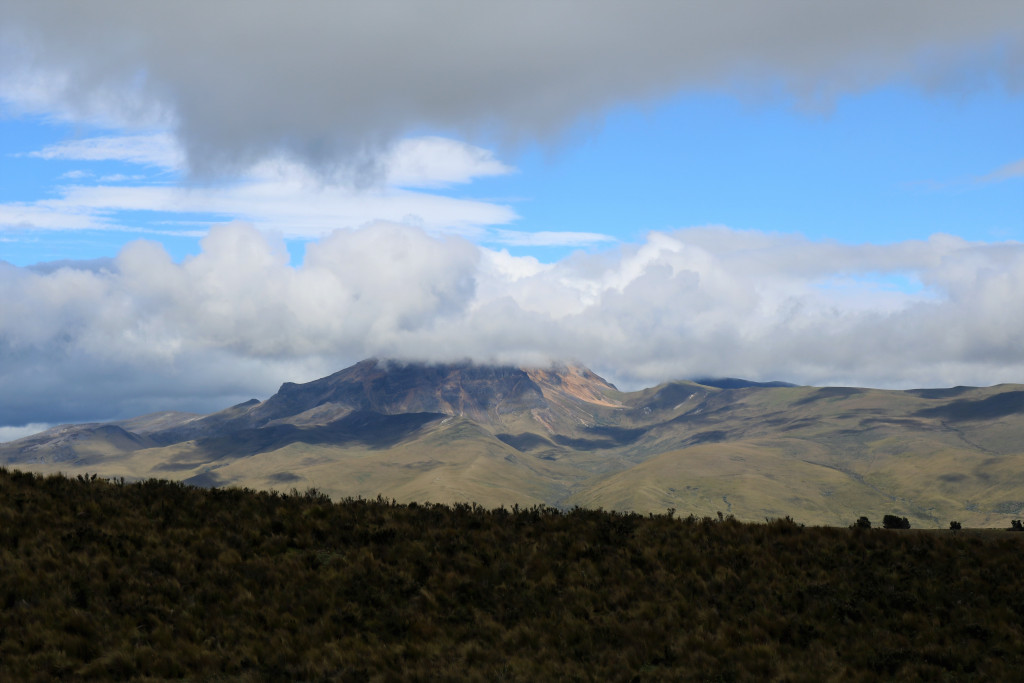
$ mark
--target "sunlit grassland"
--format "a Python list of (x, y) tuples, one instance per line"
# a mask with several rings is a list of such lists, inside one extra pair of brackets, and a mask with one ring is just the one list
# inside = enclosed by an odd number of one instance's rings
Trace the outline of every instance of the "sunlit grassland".
[[(316, 419), (336, 418), (340, 407), (324, 404), (293, 419), (287, 441), (253, 430), (141, 449), (118, 429), (83, 430), (71, 441), (54, 440), (29, 449), (17, 444), (0, 444), (0, 457), (18, 468), (44, 473), (96, 473), (108, 477), (173, 479), (206, 486), (238, 486), (271, 491), (314, 486), (336, 498), (385, 496), (398, 501), (473, 502), (487, 507), (543, 504), (563, 508), (578, 506), (657, 514), (669, 508), (700, 517), (722, 511), (748, 522), (789, 515), (814, 524), (847, 525), (860, 516), (905, 515), (915, 528), (945, 528), (952, 519), (976, 527), (1005, 525), (1010, 515), (1024, 515), (1024, 386), (913, 391), (892, 391), (838, 387), (783, 387), (725, 390), (684, 381), (630, 393), (607, 391), (598, 403), (577, 402), (559, 393), (555, 408), (503, 411), (492, 407), (485, 418), (435, 414), (390, 438), (387, 420), (361, 431), (325, 432)], [(158, 419), (150, 417), (124, 423), (128, 427)]]

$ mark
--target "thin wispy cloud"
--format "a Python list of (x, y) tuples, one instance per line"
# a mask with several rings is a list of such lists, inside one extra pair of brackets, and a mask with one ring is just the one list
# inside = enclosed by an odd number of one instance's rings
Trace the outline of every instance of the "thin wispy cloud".
[(1020, 177), (1024, 177), (1024, 159), (1020, 159), (1000, 167), (989, 173), (982, 176), (975, 181), (982, 184), (1001, 182)]
[(604, 234), (587, 232), (558, 231), (546, 231), (526, 232), (503, 229), (495, 229), (485, 241), (490, 243), (511, 246), (528, 246), (545, 247), (556, 246), (579, 247), (612, 243), (617, 240), (613, 237)]
[(1024, 158), (1000, 166), (989, 172), (978, 175), (967, 175), (953, 180), (929, 180), (907, 183), (907, 187), (917, 187), (936, 192), (951, 190), (960, 192), (984, 186), (1002, 183), (1024, 177)]
[[(117, 216), (123, 212), (151, 212), (165, 214), (205, 214), (219, 217), (221, 221), (240, 219), (256, 223), (263, 229), (296, 238), (316, 238), (341, 227), (358, 227), (377, 220), (411, 223), (431, 230), (484, 236), (489, 226), (511, 223), (518, 216), (509, 206), (483, 201), (455, 198), (413, 188), (440, 188), (478, 178), (512, 173), (515, 169), (499, 161), (491, 151), (450, 139), (429, 137), (401, 140), (379, 159), (379, 174), (370, 186), (356, 186), (343, 182), (328, 182), (302, 165), (282, 159), (263, 160), (232, 181), (197, 184), (149, 183), (146, 176), (120, 174), (101, 176), (86, 184), (94, 175), (82, 169), (63, 174), (66, 179), (79, 182), (56, 188), (57, 197), (19, 204), (0, 204), (0, 224), (25, 229), (66, 230), (137, 230), (134, 215), (125, 221)], [(90, 138), (52, 145), (31, 154), (37, 158), (96, 162), (115, 161), (141, 165), (156, 165), (173, 171), (182, 158), (173, 138), (167, 135)]]
[(46, 160), (119, 161), (135, 164), (153, 166), (169, 170), (179, 170), (184, 167), (185, 155), (174, 137), (168, 133), (159, 134), (97, 137), (70, 141), (48, 146), (29, 155)]

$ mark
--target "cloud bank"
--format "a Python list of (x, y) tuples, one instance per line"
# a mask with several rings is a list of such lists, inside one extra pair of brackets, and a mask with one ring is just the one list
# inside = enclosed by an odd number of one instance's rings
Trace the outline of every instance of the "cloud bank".
[(281, 382), (313, 380), (370, 355), (429, 361), (471, 360), (536, 364), (560, 361), (582, 361), (627, 388), (677, 378), (726, 375), (807, 383), (894, 387), (939, 386), (1024, 381), (1024, 317), (1020, 316), (1019, 292), (1024, 291), (1024, 244), (979, 244), (940, 234), (924, 242), (855, 246), (717, 227), (651, 233), (644, 242), (595, 254), (578, 253), (552, 265), (476, 246), (462, 238), (433, 236), (419, 228), (385, 223), (357, 230), (341, 230), (309, 245), (303, 264), (291, 266), (283, 244), (242, 223), (211, 229), (198, 255), (176, 264), (156, 242), (134, 241), (110, 261), (23, 268), (0, 263), (0, 289), (6, 293), (0, 312), (0, 414), (7, 425), (117, 418), (163, 409), (210, 411), (252, 397), (266, 398)]
[(304, 3), (302, 9), (269, 0), (155, 3), (2, 0), (0, 96), (17, 109), (123, 126), (171, 127), (181, 142), (190, 168), (201, 175), (244, 170), (265, 157), (285, 156), (329, 174), (343, 169), (372, 178), (376, 172), (376, 152), (400, 138), (424, 129), (507, 140), (553, 138), (582, 117), (597, 117), (610, 106), (670, 95), (684, 89), (727, 89), (753, 98), (788, 93), (805, 106), (824, 106), (837, 95), (895, 82), (948, 91), (994, 85), (1018, 91), (1024, 87), (1024, 5), (1016, 0), (990, 0), (980, 3), (940, 0), (798, 2), (794, 1), (730, 0), (719, 2), (623, 2), (618, 0), (487, 2), (437, 0), (430, 2)]

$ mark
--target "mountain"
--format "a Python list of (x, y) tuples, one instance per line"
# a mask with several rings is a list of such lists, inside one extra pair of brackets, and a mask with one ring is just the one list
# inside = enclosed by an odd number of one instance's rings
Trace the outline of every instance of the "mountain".
[(381, 495), (401, 501), (476, 502), (486, 506), (538, 504), (661, 512), (674, 507), (680, 514), (712, 515), (719, 511), (743, 519), (789, 516), (806, 523), (847, 525), (863, 514), (879, 521), (885, 513), (908, 517), (915, 526), (945, 527), (954, 519), (973, 526), (1006, 525), (1010, 517), (1024, 513), (1024, 387), (1018, 385), (889, 391), (850, 387), (806, 387), (732, 379), (671, 382), (637, 392), (622, 392), (584, 367), (563, 366), (540, 369), (462, 364), (423, 365), (370, 359), (317, 381), (285, 384), (265, 402), (254, 399), (213, 414), (161, 413), (114, 423), (62, 426), (0, 447), (0, 464), (39, 472), (92, 473), (114, 477), (179, 479), (196, 485), (286, 489), (315, 487), (336, 497)]
[(253, 400), (212, 415), (170, 427), (153, 435), (157, 440), (167, 443), (285, 425), (303, 428), (325, 427), (354, 414), (459, 416), (490, 425), (502, 424), (505, 416), (535, 411), (538, 418), (555, 422), (571, 419), (575, 405), (581, 402), (612, 406), (603, 395), (615, 388), (585, 369), (568, 367), (551, 370), (525, 370), (513, 367), (481, 366), (469, 364), (430, 365), (383, 362), (371, 359), (324, 378), (304, 384), (284, 383), (276, 394), (264, 402)]

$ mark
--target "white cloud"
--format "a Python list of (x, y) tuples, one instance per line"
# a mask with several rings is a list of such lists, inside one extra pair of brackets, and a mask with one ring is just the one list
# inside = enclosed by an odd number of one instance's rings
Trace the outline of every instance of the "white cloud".
[(166, 132), (146, 135), (128, 135), (97, 137), (74, 140), (48, 146), (29, 155), (48, 160), (56, 159), (90, 161), (118, 161), (136, 164), (154, 166), (170, 170), (180, 170), (184, 165), (184, 154), (174, 137)]
[[(319, 238), (338, 228), (361, 226), (378, 220), (419, 225), (431, 231), (483, 235), (488, 226), (507, 224), (518, 217), (510, 207), (484, 201), (453, 198), (427, 192), (403, 189), (395, 185), (437, 187), (513, 170), (495, 159), (492, 152), (457, 141), (433, 137), (402, 140), (382, 160), (385, 183), (356, 188), (342, 178), (330, 183), (297, 163), (278, 158), (261, 161), (232, 183), (174, 185), (132, 184), (146, 178), (121, 174), (101, 177), (98, 184), (72, 184), (57, 189), (57, 197), (29, 203), (0, 204), (0, 228), (61, 230), (96, 229), (138, 231), (137, 223), (119, 224), (116, 213), (141, 211), (214, 215), (227, 220), (241, 219), (255, 223), (266, 231), (299, 238)], [(162, 165), (171, 170), (182, 159), (172, 138), (166, 135), (91, 138), (53, 145), (32, 154), (41, 158), (123, 162)], [(64, 175), (72, 181), (90, 178), (85, 171)]]
[(976, 182), (983, 183), (994, 183), (1024, 176), (1024, 158), (1007, 164), (979, 178)]
[(23, 426), (6, 427), (0, 426), (0, 443), (12, 441), (36, 434), (51, 428), (53, 425), (42, 423), (31, 423)]
[[(947, 236), (883, 246), (852, 246), (718, 227), (651, 234), (645, 242), (595, 254), (577, 253), (553, 265), (481, 248), (461, 238), (433, 236), (421, 229), (383, 222), (363, 229), (336, 231), (309, 246), (305, 264), (291, 267), (283, 244), (241, 223), (213, 228), (197, 256), (175, 264), (159, 244), (141, 241), (128, 245), (111, 265), (33, 270), (0, 264), (0, 288), (6, 294), (0, 312), (0, 413), (8, 425), (120, 417), (161, 409), (213, 410), (250, 397), (267, 397), (280, 382), (313, 380), (367, 356), (511, 362), (581, 361), (628, 387), (674, 378), (721, 375), (811, 383), (900, 387), (1024, 381), (1024, 317), (1019, 315), (1019, 292), (1024, 290), (1024, 244), (977, 244)], [(923, 285), (921, 292), (878, 286), (878, 278), (893, 275), (913, 277)]]
[(117, 174), (112, 174), (99, 177), (99, 183), (127, 182), (131, 181), (138, 182), (146, 179), (146, 176), (137, 174), (133, 175)]
[[(262, 160), (231, 183), (139, 184), (146, 176), (121, 174), (100, 176), (97, 183), (72, 184), (56, 189), (57, 197), (30, 202), (0, 204), (0, 228), (60, 230), (93, 229), (139, 231), (138, 223), (119, 223), (117, 213), (142, 211), (220, 216), (224, 221), (247, 220), (267, 231), (295, 238), (319, 238), (338, 228), (356, 227), (378, 221), (399, 222), (416, 225), (435, 232), (451, 232), (474, 236), (484, 235), (489, 226), (507, 224), (518, 217), (510, 207), (484, 201), (454, 198), (429, 192), (406, 189), (398, 186), (433, 188), (471, 181), (477, 177), (509, 173), (515, 170), (497, 160), (491, 151), (442, 137), (402, 139), (378, 160), (380, 168), (367, 172), (379, 182), (354, 187), (348, 174), (328, 181), (299, 163), (280, 158)], [(171, 136), (164, 134), (88, 138), (49, 146), (30, 155), (41, 158), (87, 161), (116, 161), (175, 170), (182, 162), (181, 151)], [(81, 169), (63, 175), (69, 180), (84, 181), (96, 176)], [(569, 243), (579, 243), (579, 238), (568, 234)]]
[(486, 241), (490, 243), (512, 246), (524, 246), (545, 247), (549, 246), (582, 247), (614, 242), (616, 238), (599, 233), (568, 231), (542, 231), (530, 232), (500, 229), (495, 229)]
[(94, 211), (82, 206), (67, 205), (60, 201), (45, 200), (33, 203), (12, 203), (0, 204), (0, 229), (33, 230), (74, 230), (104, 227), (105, 223)]
[(416, 138), (407, 138), (399, 141), (388, 151), (382, 162), (386, 184), (399, 187), (441, 187), (455, 183), (466, 183), (478, 177), (505, 175), (516, 170), (497, 159), (492, 151), (447, 138), (432, 136)]

